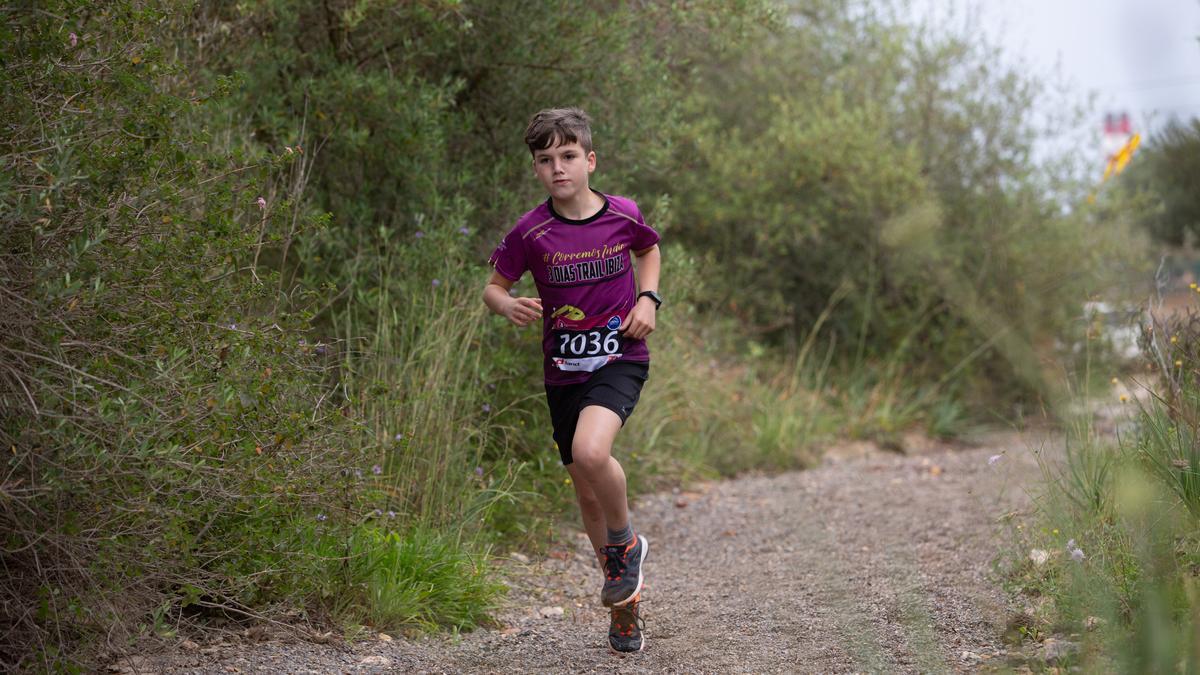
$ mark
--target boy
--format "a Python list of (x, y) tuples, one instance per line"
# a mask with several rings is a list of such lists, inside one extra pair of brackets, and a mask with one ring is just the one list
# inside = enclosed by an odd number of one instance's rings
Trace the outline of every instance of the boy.
[[(639, 652), (644, 645), (638, 608), (643, 581), (642, 564), (649, 548), (645, 537), (633, 533), (628, 515), (625, 474), (611, 452), (615, 436), (634, 409), (649, 371), (649, 352), (644, 339), (654, 330), (656, 312), (662, 300), (657, 293), (660, 268), (659, 235), (646, 225), (634, 201), (590, 189), (589, 176), (596, 167), (588, 115), (578, 108), (542, 110), (532, 117), (524, 139), (532, 154), (535, 174), (549, 194), (548, 200), (522, 217), (489, 258), (494, 270), (482, 296), (489, 309), (521, 327), (542, 319), (545, 387), (556, 443), (577, 494), (583, 522), (606, 577), (600, 596), (610, 611), (609, 645), (617, 652)], [(539, 297), (510, 297), (510, 289), (526, 269), (532, 273)], [(631, 263), (634, 256), (637, 261), (637, 288)]]

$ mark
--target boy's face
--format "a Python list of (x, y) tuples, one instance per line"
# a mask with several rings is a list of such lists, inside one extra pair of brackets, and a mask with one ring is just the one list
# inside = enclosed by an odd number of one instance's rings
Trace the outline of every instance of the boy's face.
[(536, 176), (553, 198), (558, 201), (569, 201), (581, 194), (586, 194), (589, 189), (588, 175), (596, 168), (596, 157), (594, 152), (585, 152), (578, 142), (571, 143), (557, 143), (546, 149), (534, 151), (533, 162)]

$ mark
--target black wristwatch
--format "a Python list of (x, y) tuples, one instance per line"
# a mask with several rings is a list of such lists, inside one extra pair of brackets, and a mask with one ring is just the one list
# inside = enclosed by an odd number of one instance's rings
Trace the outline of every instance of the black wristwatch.
[(656, 311), (659, 309), (662, 303), (662, 299), (660, 295), (654, 291), (648, 290), (638, 294), (637, 299), (644, 297), (649, 297), (655, 304)]

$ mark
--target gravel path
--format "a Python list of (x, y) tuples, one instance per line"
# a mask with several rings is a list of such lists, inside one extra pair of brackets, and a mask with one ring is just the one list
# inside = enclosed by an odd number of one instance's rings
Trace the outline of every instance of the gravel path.
[(848, 444), (832, 451), (822, 468), (773, 476), (753, 476), (701, 485), (693, 492), (654, 494), (635, 503), (634, 524), (651, 542), (642, 610), (647, 623), (645, 652), (620, 658), (607, 651), (607, 615), (597, 603), (600, 580), (583, 535), (570, 534), (545, 560), (528, 562), (518, 555), (504, 563), (513, 591), (499, 617), (501, 628), (457, 636), (391, 640), (374, 636), (347, 644), (318, 644), (288, 640), (200, 646), (118, 664), (130, 672), (612, 672), (972, 672), (1002, 660), (1006, 602), (991, 571), (991, 560), (1001, 548), (998, 517), (1029, 506), (1024, 490), (1039, 473), (1032, 452), (1046, 442), (1008, 434), (993, 436), (968, 449), (932, 446), (906, 456)]

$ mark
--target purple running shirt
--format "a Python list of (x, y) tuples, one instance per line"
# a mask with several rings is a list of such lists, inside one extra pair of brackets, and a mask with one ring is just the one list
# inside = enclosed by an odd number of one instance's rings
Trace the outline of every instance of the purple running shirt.
[(595, 370), (613, 361), (650, 362), (646, 341), (626, 338), (616, 331), (637, 302), (632, 252), (649, 248), (659, 242), (659, 234), (646, 224), (635, 202), (623, 197), (598, 193), (606, 202), (596, 214), (584, 220), (570, 220), (556, 213), (549, 199), (520, 218), (515, 227), (507, 234), (488, 260), (500, 275), (516, 282), (527, 269), (531, 272), (543, 305), (543, 343), (545, 383), (552, 386), (585, 382)]

